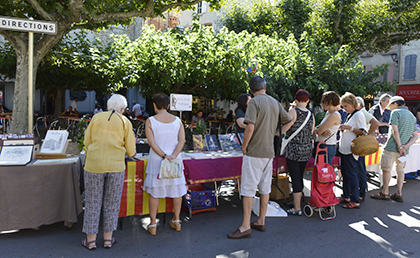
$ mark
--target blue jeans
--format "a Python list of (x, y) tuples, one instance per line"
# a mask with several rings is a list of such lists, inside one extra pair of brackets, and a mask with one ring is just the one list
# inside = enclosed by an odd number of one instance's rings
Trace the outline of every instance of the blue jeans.
[(357, 172), (359, 183), (359, 195), (361, 198), (365, 198), (366, 193), (367, 181), (367, 174), (365, 162), (365, 156), (359, 156), (359, 157), (357, 165)]
[(336, 153), (336, 145), (326, 145), (328, 151), (328, 155), (327, 160), (326, 162), (331, 165), (332, 165), (332, 160)]
[(341, 158), (341, 168), (343, 179), (343, 197), (346, 198), (350, 198), (352, 202), (356, 203), (360, 203), (359, 194), (359, 182), (358, 178), (357, 167), (358, 161), (354, 158), (352, 154), (344, 155), (342, 153)]

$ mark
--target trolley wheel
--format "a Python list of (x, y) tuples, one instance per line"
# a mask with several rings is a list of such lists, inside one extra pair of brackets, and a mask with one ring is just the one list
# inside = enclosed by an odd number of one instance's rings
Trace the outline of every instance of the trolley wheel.
[(310, 217), (312, 216), (314, 212), (312, 208), (309, 204), (308, 204), (304, 206), (303, 213), (304, 211), (305, 216)]
[(327, 206), (325, 207), (324, 208), (324, 212), (327, 214), (331, 214), (332, 210), (333, 210), (332, 207), (333, 206)]

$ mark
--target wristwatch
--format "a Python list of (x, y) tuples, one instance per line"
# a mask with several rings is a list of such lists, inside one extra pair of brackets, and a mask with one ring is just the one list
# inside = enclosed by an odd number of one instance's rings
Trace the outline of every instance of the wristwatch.
[(164, 160), (167, 155), (165, 154), (162, 156), (162, 157)]

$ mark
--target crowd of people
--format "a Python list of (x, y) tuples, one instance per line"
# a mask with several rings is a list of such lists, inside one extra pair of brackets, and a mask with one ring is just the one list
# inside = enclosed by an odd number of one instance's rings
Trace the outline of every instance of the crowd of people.
[[(272, 169), (272, 162), (275, 155), (273, 143), (274, 134), (284, 134), (289, 142), (285, 149), (285, 156), (292, 182), (294, 207), (286, 211), (291, 215), (302, 215), (302, 210), (300, 206), (303, 187), (303, 175), (307, 162), (312, 158), (314, 145), (318, 142), (326, 142), (328, 153), (326, 160), (330, 165), (335, 154), (340, 154), (343, 183), (343, 195), (338, 199), (345, 209), (360, 208), (366, 193), (366, 170), (364, 158), (353, 154), (350, 147), (352, 140), (361, 135), (377, 133), (383, 127), (389, 127), (389, 137), (385, 145), (381, 160), (384, 179), (382, 191), (370, 196), (375, 199), (403, 201), (404, 163), (397, 158), (407, 155), (411, 146), (418, 138), (415, 116), (408, 110), (402, 97), (385, 95), (381, 96), (380, 103), (367, 111), (363, 99), (348, 92), (341, 97), (331, 90), (322, 94), (321, 107), (326, 113), (317, 125), (313, 112), (307, 107), (310, 101), (310, 93), (305, 90), (298, 90), (294, 97), (294, 106), (287, 113), (282, 104), (266, 93), (266, 82), (261, 76), (255, 76), (249, 81), (250, 94), (243, 94), (239, 96), (235, 115), (230, 114), (238, 132), (244, 132), (242, 145), (243, 159), (240, 191), (243, 204), (243, 219), (240, 227), (227, 236), (236, 239), (246, 237), (252, 234), (252, 230), (266, 231), (265, 216), (271, 191)], [(95, 249), (101, 211), (103, 209), (103, 246), (110, 249), (116, 240), (112, 232), (116, 230), (125, 170), (124, 155), (132, 157), (136, 155), (135, 142), (132, 125), (126, 115), (131, 112), (127, 108), (127, 100), (122, 96), (114, 93), (108, 101), (108, 111), (98, 111), (93, 117), (86, 131), (84, 141), (87, 151), (84, 177), (85, 183), (85, 210), (83, 228), (86, 237), (81, 244), (89, 250)], [(155, 115), (146, 120), (146, 135), (150, 148), (144, 189), (150, 196), (149, 202), (150, 220), (147, 230), (151, 235), (157, 235), (157, 223), (156, 219), (160, 198), (169, 198), (173, 200), (174, 214), (169, 223), (170, 227), (177, 231), (181, 230), (180, 212), (182, 203), (182, 196), (186, 194), (186, 183), (184, 174), (176, 178), (159, 178), (162, 161), (171, 161), (182, 158), (180, 154), (185, 144), (185, 130), (181, 120), (168, 112), (169, 97), (162, 92), (152, 97)], [(397, 192), (391, 195), (389, 191), (390, 171), (395, 162), (397, 166)], [(260, 196), (259, 213), (257, 220), (251, 223), (251, 214), (257, 187)], [(202, 109), (192, 118), (192, 123), (204, 122), (203, 113)], [(136, 102), (131, 113), (135, 117), (141, 116)], [(420, 117), (420, 111), (417, 111), (417, 123)]]

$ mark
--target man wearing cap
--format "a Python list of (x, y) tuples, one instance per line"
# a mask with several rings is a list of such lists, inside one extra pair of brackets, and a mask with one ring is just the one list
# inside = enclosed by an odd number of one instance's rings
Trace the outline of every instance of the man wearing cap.
[[(390, 198), (398, 202), (403, 202), (403, 198), (402, 189), (404, 181), (404, 172), (405, 162), (401, 162), (398, 158), (408, 155), (410, 146), (418, 139), (418, 136), (415, 117), (408, 109), (405, 105), (405, 101), (403, 97), (399, 96), (395, 96), (390, 99), (388, 107), (391, 111), (390, 121), (391, 129), (390, 135), (385, 145), (384, 152), (382, 153), (380, 166), (383, 172), (383, 184), (382, 191), (376, 194), (372, 194), (372, 198), (376, 199), (389, 200)], [(394, 162), (396, 162), (397, 178), (397, 192), (390, 196), (389, 191), (389, 184), (391, 177), (391, 172)]]
[[(367, 174), (365, 162), (365, 156), (359, 156), (358, 161), (357, 167), (357, 171), (359, 182), (359, 197), (361, 202), (363, 202), (365, 198), (366, 194), (367, 180)], [(356, 97), (356, 98), (358, 102), (358, 106), (357, 109), (362, 112), (365, 117), (366, 121), (366, 125), (369, 131), (367, 132), (370, 134), (374, 134), (375, 132), (378, 128), (380, 123), (379, 122), (376, 118), (365, 109), (365, 104), (363, 98), (359, 96)]]
[(390, 112), (387, 108), (389, 101), (391, 97), (389, 94), (382, 94), (379, 99), (379, 103), (371, 107), (368, 112), (371, 114), (380, 122), (379, 133), (384, 134), (384, 133), (388, 133), (388, 128), (389, 124), (388, 124), (390, 116)]

